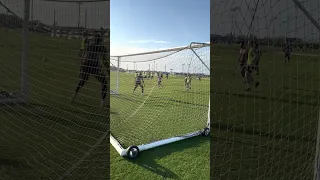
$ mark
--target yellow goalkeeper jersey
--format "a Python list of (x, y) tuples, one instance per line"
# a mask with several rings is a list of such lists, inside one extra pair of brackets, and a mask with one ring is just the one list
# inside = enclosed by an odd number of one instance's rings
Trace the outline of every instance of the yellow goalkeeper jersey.
[(252, 64), (254, 56), (254, 52), (253, 48), (250, 48), (248, 54), (248, 59), (247, 64), (250, 65)]

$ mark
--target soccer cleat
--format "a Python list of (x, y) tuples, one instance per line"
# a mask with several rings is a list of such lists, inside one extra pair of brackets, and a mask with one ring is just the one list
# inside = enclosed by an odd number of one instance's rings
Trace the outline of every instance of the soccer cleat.
[(251, 91), (251, 88), (247, 88), (246, 91)]

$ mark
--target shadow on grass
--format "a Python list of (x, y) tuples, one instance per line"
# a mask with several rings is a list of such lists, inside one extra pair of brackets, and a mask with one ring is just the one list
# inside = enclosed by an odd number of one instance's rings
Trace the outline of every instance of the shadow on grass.
[[(109, 125), (108, 122), (108, 116), (96, 113), (101, 111), (98, 107), (96, 112), (88, 112), (83, 110), (72, 108), (67, 108), (63, 107), (59, 108), (54, 108), (48, 105), (43, 104), (39, 103), (28, 103), (26, 104), (13, 104), (17, 106), (12, 113), (17, 112), (16, 115), (19, 116), (31, 118), (34, 120), (38, 119), (41, 120), (45, 119), (49, 122), (55, 122), (61, 125), (65, 126), (74, 127), (75, 124), (80, 127), (84, 127), (94, 129), (100, 131), (105, 131), (106, 128), (107, 130)], [(84, 121), (84, 119), (88, 119), (88, 121)]]
[(152, 96), (152, 98), (164, 100), (166, 100), (170, 102), (182, 104), (186, 105), (190, 105), (204, 107), (208, 107), (208, 105), (203, 104), (199, 104), (188, 102), (183, 101), (170, 98), (166, 98), (162, 97)]
[[(185, 150), (189, 148), (198, 146), (203, 143), (209, 140), (208, 138), (200, 136), (198, 136), (189, 139), (170, 144), (159, 147), (141, 152), (140, 156), (137, 159), (129, 160), (128, 161), (141, 167), (147, 170), (164, 178), (179, 179), (179, 177), (173, 172), (168, 168), (165, 167), (161, 165), (156, 162), (156, 159), (160, 159), (174, 153)], [(208, 157), (209, 159), (209, 155), (208, 153)]]
[(214, 128), (217, 129), (229, 132), (233, 132), (241, 134), (245, 134), (255, 136), (271, 138), (281, 140), (285, 140), (294, 142), (298, 141), (306, 143), (316, 143), (316, 140), (313, 138), (303, 137), (299, 137), (295, 135), (285, 134), (278, 132), (280, 133), (276, 133), (264, 132), (258, 131), (253, 128), (247, 127), (246, 128), (242, 127), (235, 127), (234, 125), (230, 125), (225, 123), (221, 123), (211, 122), (211, 128), (214, 129)]
[(194, 94), (207, 95), (211, 94), (207, 91), (203, 91), (199, 90), (194, 91), (190, 90), (180, 91), (182, 90), (172, 90), (180, 93), (184, 92), (182, 93)]
[(289, 100), (281, 98), (271, 97), (267, 96), (263, 96), (254, 94), (242, 94), (238, 93), (220, 92), (216, 92), (215, 95), (225, 95), (229, 97), (230, 96), (236, 96), (238, 98), (256, 99), (267, 100), (269, 100), (282, 103), (289, 103), (297, 105), (297, 104), (300, 105), (319, 106), (318, 105), (317, 99), (314, 99), (315, 102), (311, 102), (311, 99), (310, 102), (304, 102), (293, 100)]
[(18, 168), (30, 168), (30, 167), (23, 163), (19, 161), (11, 159), (3, 158), (0, 157), (0, 167), (9, 166), (9, 167)]

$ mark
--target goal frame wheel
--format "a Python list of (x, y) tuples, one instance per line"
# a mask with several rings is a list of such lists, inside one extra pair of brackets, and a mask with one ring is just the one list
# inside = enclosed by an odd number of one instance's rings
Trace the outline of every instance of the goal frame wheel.
[(140, 152), (139, 148), (136, 146), (131, 146), (129, 147), (128, 147), (126, 155), (129, 159), (134, 159), (138, 157)]
[(207, 127), (203, 129), (205, 130), (202, 131), (202, 136), (207, 137), (210, 135), (210, 129)]

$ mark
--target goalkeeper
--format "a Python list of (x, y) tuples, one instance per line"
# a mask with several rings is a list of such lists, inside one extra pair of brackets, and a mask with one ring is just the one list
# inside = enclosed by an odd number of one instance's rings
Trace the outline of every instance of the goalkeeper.
[(185, 79), (186, 90), (187, 89), (191, 89), (191, 76), (189, 75), (187, 75)]
[(141, 71), (137, 77), (136, 76), (135, 82), (135, 86), (133, 90), (133, 94), (134, 93), (137, 87), (140, 86), (142, 90), (141, 96), (142, 94), (143, 96), (144, 90), (144, 86), (145, 86), (142, 74), (142, 73)]
[(84, 86), (88, 79), (90, 74), (94, 75), (97, 80), (101, 83), (101, 107), (103, 107), (106, 98), (107, 82), (105, 73), (103, 71), (102, 67), (99, 62), (99, 56), (102, 55), (103, 59), (103, 63), (107, 68), (107, 61), (106, 63), (108, 51), (106, 47), (102, 45), (102, 39), (100, 34), (95, 34), (93, 41), (93, 43), (87, 46), (81, 59), (80, 74), (80, 80), (77, 87), (74, 95), (72, 99), (72, 103), (73, 102), (80, 89)]

